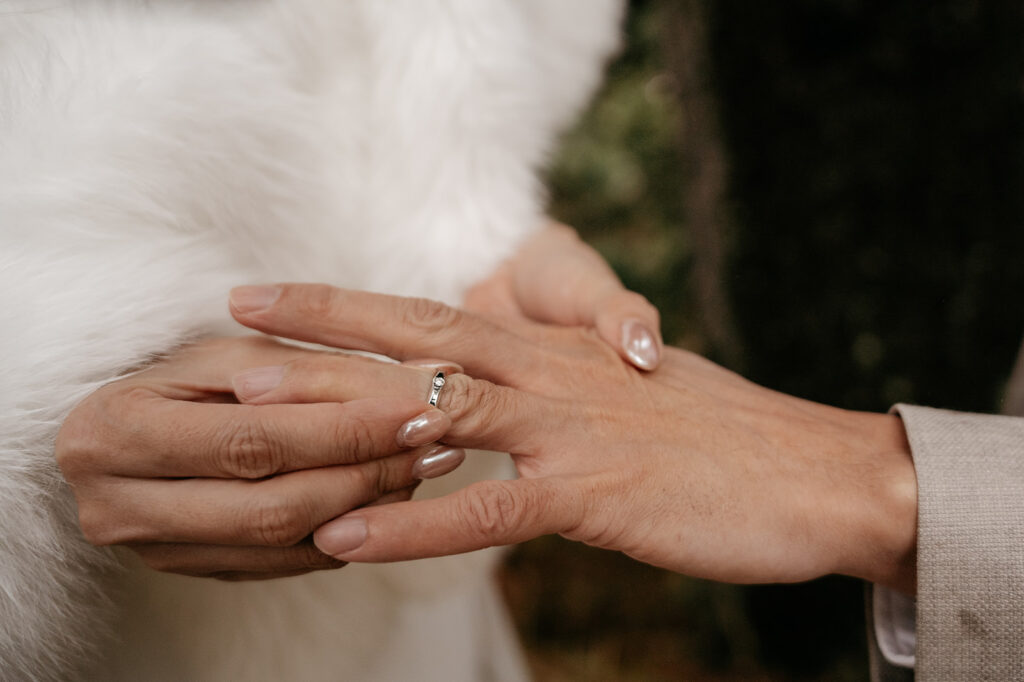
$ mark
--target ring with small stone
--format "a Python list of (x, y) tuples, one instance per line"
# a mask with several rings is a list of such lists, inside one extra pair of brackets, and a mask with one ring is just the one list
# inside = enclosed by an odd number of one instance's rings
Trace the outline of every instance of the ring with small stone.
[(427, 403), (431, 406), (436, 406), (440, 395), (440, 393), (446, 382), (445, 373), (439, 370), (434, 376), (431, 383), (431, 388)]

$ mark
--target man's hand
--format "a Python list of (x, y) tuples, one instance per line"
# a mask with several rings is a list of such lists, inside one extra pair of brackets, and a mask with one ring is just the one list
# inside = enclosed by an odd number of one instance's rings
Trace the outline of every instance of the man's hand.
[[(236, 404), (232, 391), (253, 391), (270, 381), (265, 372), (245, 372), (248, 368), (302, 361), (312, 366), (326, 357), (342, 357), (298, 349), (257, 337), (209, 341), (188, 348), (144, 371), (103, 387), (78, 405), (62, 426), (57, 441), (56, 458), (77, 499), (81, 526), (87, 540), (98, 545), (128, 545), (156, 570), (229, 579), (274, 578), (345, 565), (317, 550), (309, 537), (323, 523), (354, 508), (376, 502), (408, 499), (420, 478), (447, 473), (463, 459), (458, 449), (425, 446), (441, 436), (450, 422), (434, 409), (405, 443), (397, 444), (395, 434), (402, 425), (427, 411), (422, 399), (389, 399), (368, 389), (359, 400), (338, 404), (248, 406)], [(344, 359), (352, 366), (382, 364), (369, 359), (350, 357)]]

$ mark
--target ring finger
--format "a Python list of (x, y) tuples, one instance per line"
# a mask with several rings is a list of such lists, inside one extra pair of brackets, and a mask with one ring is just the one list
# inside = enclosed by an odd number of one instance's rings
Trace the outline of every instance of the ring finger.
[(426, 401), (436, 393), (436, 407), (452, 419), (452, 426), (443, 438), (444, 442), (461, 446), (517, 453), (534, 453), (551, 433), (539, 427), (566, 410), (564, 403), (459, 373), (443, 376), (444, 382), (439, 388), (432, 385), (439, 373), (435, 369), (387, 363), (354, 356), (333, 355), (308, 359), (304, 358), (276, 367), (258, 368), (237, 374), (233, 381), (239, 401), (252, 404), (342, 402), (369, 397), (418, 398), (424, 401), (424, 410), (428, 415), (431, 410)]

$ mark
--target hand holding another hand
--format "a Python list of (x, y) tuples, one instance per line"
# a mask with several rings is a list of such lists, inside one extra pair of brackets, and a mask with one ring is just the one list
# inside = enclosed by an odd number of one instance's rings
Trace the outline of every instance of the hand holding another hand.
[[(511, 452), (521, 479), (480, 483), (443, 498), (383, 505), (353, 511), (319, 528), (314, 537), (319, 548), (343, 561), (390, 561), (454, 553), (556, 533), (690, 575), (734, 582), (800, 581), (837, 571), (912, 590), (916, 503), (914, 474), (901, 424), (897, 417), (848, 412), (782, 395), (757, 386), (691, 353), (667, 348), (659, 370), (645, 375), (626, 365), (595, 332), (579, 328), (548, 327), (517, 318), (500, 323), (432, 302), (340, 290), (318, 284), (239, 288), (232, 296), (232, 310), (239, 322), (271, 334), (404, 358), (443, 357), (460, 364), (467, 373), (450, 376), (438, 406), (452, 420), (444, 443)], [(394, 365), (351, 366), (333, 360), (324, 364), (286, 363), (276, 371), (280, 384), (244, 398), (251, 405), (355, 400), (370, 391), (413, 400), (427, 395), (431, 372)]]
[[(389, 399), (366, 390), (360, 399), (343, 404), (247, 406), (235, 403), (231, 377), (251, 367), (313, 361), (329, 355), (282, 345), (262, 337), (212, 340), (193, 345), (141, 372), (101, 388), (76, 407), (63, 424), (56, 445), (57, 460), (76, 497), (85, 538), (97, 545), (128, 545), (151, 567), (165, 571), (230, 579), (259, 579), (285, 576), (345, 565), (315, 549), (309, 535), (321, 524), (356, 507), (377, 502), (409, 499), (420, 478), (444, 474), (462, 462), (463, 452), (429, 445), (445, 431), (448, 420), (428, 421), (401, 446), (394, 437), (402, 425), (425, 410), (421, 399)], [(381, 364), (371, 359), (347, 358), (352, 366)], [(251, 372), (238, 388), (267, 379)]]
[[(466, 455), (458, 448), (430, 444), (451, 425), (444, 413), (424, 407), (421, 398), (395, 401), (387, 383), (361, 385), (344, 404), (239, 406), (234, 395), (253, 396), (281, 377), (272, 369), (285, 363), (314, 377), (322, 366), (353, 378), (377, 374), (380, 363), (365, 358), (317, 353), (254, 337), (206, 341), (190, 346), (136, 374), (101, 388), (76, 407), (63, 424), (55, 447), (58, 462), (76, 497), (83, 533), (95, 545), (127, 545), (154, 569), (230, 579), (272, 578), (344, 565), (317, 550), (309, 537), (317, 526), (353, 508), (409, 498), (420, 479), (441, 476), (457, 467)], [(552, 227), (536, 234), (513, 259), (473, 290), (471, 298), (479, 304), (521, 317), (597, 325), (638, 365), (650, 369), (658, 362), (657, 312), (640, 297), (624, 290), (607, 265), (566, 227)], [(433, 377), (433, 361), (420, 361), (423, 382)], [(457, 370), (441, 361), (448, 373)], [(562, 296), (548, 296), (556, 288)]]

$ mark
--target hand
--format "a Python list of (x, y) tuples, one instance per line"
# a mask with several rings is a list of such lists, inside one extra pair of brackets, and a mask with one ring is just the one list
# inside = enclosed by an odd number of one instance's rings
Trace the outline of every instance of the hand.
[(467, 292), (465, 304), (467, 309), (491, 316), (547, 322), (563, 326), (580, 326), (592, 328), (625, 359), (637, 368), (648, 371), (655, 369), (661, 361), (662, 343), (658, 311), (642, 295), (625, 289), (616, 275), (599, 254), (581, 240), (570, 227), (554, 223), (529, 238), (514, 256), (502, 265), (488, 278)]
[[(802, 581), (836, 571), (912, 591), (916, 534), (916, 492), (914, 472), (901, 422), (894, 416), (848, 412), (786, 396), (757, 386), (691, 353), (668, 348), (659, 370), (645, 375), (627, 366), (592, 331), (509, 322), (505, 327), (433, 302), (346, 291), (318, 285), (283, 285), (275, 287), (244, 287), (233, 292), (232, 311), (241, 323), (272, 334), (383, 353), (393, 357), (444, 356), (461, 364), (469, 374), (451, 375), (438, 405), (452, 420), (445, 443), (512, 452), (521, 480), (483, 482), (442, 498), (356, 510), (320, 528), (313, 538), (323, 551), (345, 561), (388, 561), (455, 553), (556, 533), (693, 576), (732, 582)], [(281, 384), (256, 399), (261, 404), (353, 399), (371, 387), (384, 387), (396, 397), (425, 396), (430, 373), (398, 366), (367, 366), (360, 376), (324, 365), (312, 377), (303, 366), (284, 366)]]
[[(314, 364), (326, 355), (252, 337), (218, 340), (189, 347), (151, 368), (98, 390), (76, 407), (62, 426), (56, 444), (57, 460), (77, 499), (82, 530), (88, 540), (97, 545), (128, 545), (156, 570), (229, 579), (271, 578), (345, 565), (317, 551), (309, 537), (317, 526), (351, 509), (377, 501), (408, 499), (421, 476), (445, 474), (460, 463), (464, 453), (450, 448), (404, 448), (395, 441), (396, 428), (425, 411), (422, 399), (385, 400), (366, 390), (362, 399), (344, 404), (248, 406), (233, 404), (231, 376), (248, 368), (294, 361)], [(449, 422), (433, 410), (430, 417), (405, 445), (425, 445), (442, 435)], [(265, 373), (240, 373), (236, 386), (241, 393), (266, 383)], [(373, 360), (349, 357), (350, 365), (380, 364)]]

